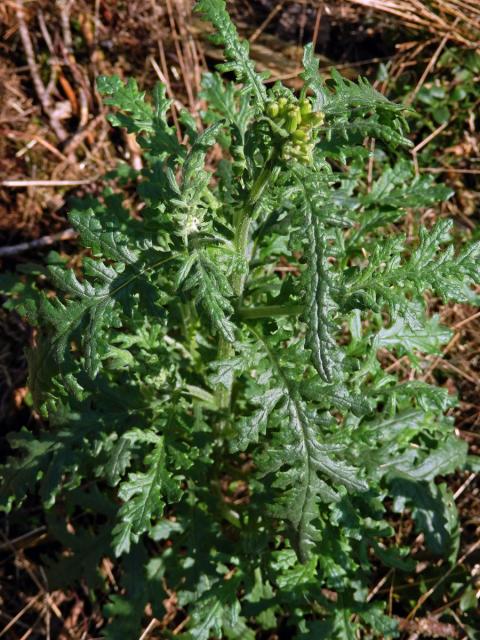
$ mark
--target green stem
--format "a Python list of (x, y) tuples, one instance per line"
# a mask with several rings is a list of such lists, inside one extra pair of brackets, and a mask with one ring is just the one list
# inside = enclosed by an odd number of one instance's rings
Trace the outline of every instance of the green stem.
[[(272, 176), (276, 177), (278, 173), (274, 172), (275, 154), (272, 154), (257, 177), (239, 213), (234, 232), (234, 247), (243, 268), (234, 274), (232, 284), (234, 292), (241, 303), (246, 280), (248, 275), (250, 227), (257, 211), (257, 204), (265, 190)], [(231, 394), (232, 388), (227, 389), (219, 384), (215, 392), (219, 409), (229, 409), (231, 401)], [(221, 336), (217, 356), (219, 360), (227, 359), (234, 354), (234, 347)]]
[(304, 310), (304, 305), (266, 305), (268, 306), (256, 307), (242, 307), (238, 310), (238, 314), (242, 320), (248, 320), (265, 318), (283, 316), (287, 316), (300, 315)]
[[(249, 308), (247, 307), (241, 307), (238, 311), (239, 317), (243, 320), (252, 320), (256, 319), (283, 316), (300, 315), (304, 310), (304, 305), (268, 305), (266, 306)], [(229, 409), (231, 398), (231, 389), (226, 389), (223, 385), (219, 385), (216, 391), (216, 397), (219, 408), (224, 409)], [(221, 336), (219, 343), (218, 354), (217, 356), (219, 360), (224, 360), (234, 356), (234, 347)]]
[(202, 194), (205, 199), (212, 210), (215, 211), (221, 206), (217, 199), (210, 190), (209, 188), (205, 188)]
[[(229, 409), (231, 400), (231, 385), (228, 389), (222, 384), (218, 384), (215, 390), (216, 402), (219, 409)], [(221, 335), (219, 342), (217, 357), (218, 360), (226, 360), (234, 355), (234, 349), (231, 343), (230, 343)]]
[(245, 202), (239, 213), (239, 218), (236, 225), (234, 237), (234, 246), (241, 263), (244, 268), (235, 274), (233, 280), (233, 288), (236, 295), (241, 299), (243, 292), (247, 275), (247, 267), (249, 260), (249, 248), (250, 226), (255, 217), (258, 202), (266, 188), (272, 174), (273, 160), (273, 155), (267, 162), (257, 177)]
[(260, 172), (255, 181), (253, 185), (247, 201), (250, 204), (255, 205), (260, 198), (264, 191), (267, 185), (270, 176), (272, 172), (273, 163), (274, 159), (274, 155), (272, 154), (265, 164), (263, 168)]
[(237, 228), (235, 234), (234, 244), (236, 252), (240, 259), (241, 267), (234, 275), (232, 284), (234, 292), (241, 300), (247, 275), (248, 253), (248, 248), (249, 234), (252, 217), (247, 215), (243, 215), (240, 220)]

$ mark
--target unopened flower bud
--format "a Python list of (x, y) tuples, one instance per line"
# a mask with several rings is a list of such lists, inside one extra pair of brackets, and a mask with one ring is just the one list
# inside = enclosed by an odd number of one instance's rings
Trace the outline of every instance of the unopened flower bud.
[(301, 129), (297, 129), (293, 134), (293, 138), (299, 141), (303, 141), (307, 140), (308, 136), (307, 132), (305, 130)]
[(325, 119), (325, 116), (323, 112), (316, 112), (311, 114), (314, 118), (313, 122), (315, 126), (319, 126), (323, 124)]
[(266, 109), (268, 117), (274, 118), (278, 115), (279, 111), (279, 107), (278, 103), (274, 102), (268, 104)]
[(289, 113), (286, 124), (286, 130), (290, 133), (291, 133), (295, 132), (298, 126), (297, 118), (295, 114)]
[(312, 111), (312, 105), (310, 101), (308, 100), (302, 100), (300, 104), (300, 111), (302, 116), (309, 115)]

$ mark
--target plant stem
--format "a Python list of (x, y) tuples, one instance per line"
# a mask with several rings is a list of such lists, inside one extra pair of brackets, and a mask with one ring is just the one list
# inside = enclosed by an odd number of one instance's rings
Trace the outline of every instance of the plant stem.
[(242, 307), (237, 311), (240, 318), (244, 320), (258, 319), (271, 317), (299, 315), (304, 311), (304, 305), (266, 305), (268, 306), (254, 307)]
[[(234, 274), (232, 284), (234, 292), (238, 298), (239, 305), (241, 302), (248, 272), (248, 265), (250, 257), (249, 248), (250, 226), (255, 217), (257, 210), (257, 204), (265, 190), (271, 178), (275, 179), (278, 174), (273, 170), (275, 163), (275, 155), (272, 154), (258, 175), (239, 213), (239, 217), (236, 224), (234, 234), (234, 246), (242, 268)], [(216, 392), (217, 403), (220, 409), (226, 409), (230, 407), (233, 378), (228, 390), (222, 385), (218, 385)], [(221, 336), (219, 343), (218, 354), (218, 360), (227, 359), (233, 355), (234, 347)]]
[(233, 279), (233, 290), (240, 300), (242, 298), (243, 292), (247, 275), (248, 253), (248, 245), (250, 225), (253, 218), (247, 215), (243, 215), (240, 220), (237, 228), (235, 234), (234, 244), (236, 252), (241, 262), (241, 272), (240, 270), (235, 273)]
[[(215, 393), (217, 404), (220, 409), (229, 409), (231, 400), (231, 388), (233, 383), (233, 379), (232, 382), (229, 386), (229, 388), (225, 388), (224, 384), (219, 384), (216, 386)], [(234, 354), (233, 346), (221, 335), (219, 342), (217, 357), (218, 360), (226, 360)]]
[(233, 280), (233, 288), (236, 295), (241, 299), (243, 292), (247, 275), (247, 266), (249, 259), (249, 235), (251, 223), (255, 217), (258, 202), (266, 188), (272, 174), (273, 156), (267, 162), (257, 177), (247, 198), (240, 212), (240, 215), (235, 229), (234, 242), (235, 249), (244, 268), (235, 274)]
[[(269, 305), (260, 307), (242, 307), (238, 310), (238, 314), (242, 320), (251, 320), (279, 316), (300, 315), (304, 310), (304, 305)], [(223, 385), (219, 385), (216, 391), (217, 405), (222, 409), (228, 409), (230, 405), (231, 393), (231, 389), (226, 389)], [(227, 359), (233, 355), (234, 351), (233, 346), (222, 337), (219, 342), (218, 357), (219, 360)]]

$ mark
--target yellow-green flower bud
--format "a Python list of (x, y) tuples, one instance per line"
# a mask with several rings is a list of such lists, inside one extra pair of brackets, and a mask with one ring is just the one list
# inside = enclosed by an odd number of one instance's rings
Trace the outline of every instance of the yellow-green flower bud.
[(325, 119), (325, 116), (323, 112), (316, 112), (311, 115), (314, 116), (314, 121), (313, 119), (314, 126), (319, 126), (323, 124)]
[(298, 124), (297, 118), (295, 114), (289, 113), (287, 119), (286, 125), (286, 129), (289, 133), (293, 133), (297, 130)]
[(288, 103), (287, 99), (285, 97), (281, 97), (278, 101), (279, 110), (281, 111), (284, 110)]
[(303, 123), (312, 127), (314, 127), (322, 125), (324, 121), (324, 117), (325, 117), (323, 112), (313, 112), (308, 114), (303, 117)]
[(297, 129), (293, 134), (294, 139), (299, 141), (303, 141), (307, 140), (308, 136), (307, 132), (305, 130), (301, 129)]
[(311, 102), (308, 100), (302, 100), (300, 103), (300, 110), (302, 117), (311, 113), (313, 108)]
[(272, 102), (267, 104), (267, 109), (266, 107), (267, 114), (269, 117), (274, 118), (278, 115), (279, 111), (279, 107), (278, 103), (274, 102)]

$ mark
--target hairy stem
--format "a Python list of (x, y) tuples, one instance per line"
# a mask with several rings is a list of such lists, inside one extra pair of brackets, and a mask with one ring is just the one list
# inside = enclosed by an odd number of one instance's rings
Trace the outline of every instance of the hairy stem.
[(243, 268), (234, 275), (233, 282), (233, 288), (236, 295), (241, 299), (243, 292), (248, 271), (247, 266), (250, 258), (249, 251), (250, 228), (257, 211), (257, 205), (269, 182), (272, 175), (273, 159), (273, 155), (267, 162), (257, 177), (239, 213), (239, 217), (235, 228), (234, 241), (235, 250), (238, 255)]
[[(231, 384), (228, 389), (222, 384), (218, 384), (215, 391), (218, 408), (224, 410), (229, 409), (231, 400)], [(217, 357), (218, 360), (225, 360), (232, 356), (234, 352), (233, 346), (221, 335), (219, 342)]]
[(238, 314), (242, 320), (246, 320), (267, 318), (271, 317), (301, 315), (304, 311), (304, 305), (265, 305), (267, 306), (255, 307), (242, 307), (238, 310)]
[[(232, 284), (234, 292), (238, 298), (239, 305), (241, 302), (248, 273), (248, 266), (250, 258), (249, 245), (251, 223), (255, 218), (259, 201), (271, 179), (275, 179), (277, 174), (273, 170), (275, 159), (273, 153), (258, 175), (239, 213), (234, 232), (234, 246), (242, 268), (234, 274)], [(219, 385), (216, 391), (217, 402), (220, 409), (228, 409), (230, 405), (233, 379), (230, 386), (227, 390), (223, 385)], [(228, 359), (234, 352), (233, 346), (222, 337), (219, 339), (218, 360)]]

